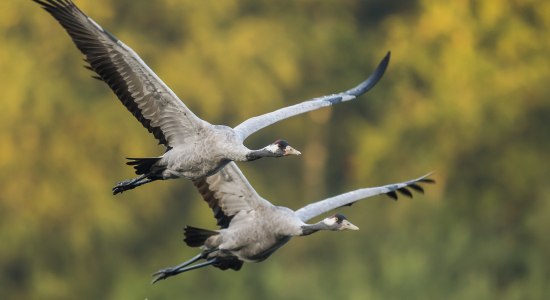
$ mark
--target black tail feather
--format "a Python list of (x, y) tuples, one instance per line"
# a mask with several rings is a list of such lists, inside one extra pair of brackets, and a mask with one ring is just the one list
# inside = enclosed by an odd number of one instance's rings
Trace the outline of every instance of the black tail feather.
[(153, 165), (161, 159), (161, 157), (150, 157), (148, 158), (128, 158), (126, 159), (131, 160), (125, 164), (133, 166), (137, 175), (143, 175), (151, 173), (151, 168), (152, 170)]
[(240, 270), (244, 262), (235, 257), (231, 257), (229, 258), (222, 259), (218, 258), (218, 259), (213, 265), (213, 266), (225, 271), (226, 270), (231, 269), (236, 271)]
[(188, 246), (193, 247), (199, 247), (203, 245), (204, 245), (205, 241), (210, 237), (218, 234), (218, 233), (219, 232), (210, 230), (198, 228), (190, 226), (186, 226), (184, 229), (184, 241)]

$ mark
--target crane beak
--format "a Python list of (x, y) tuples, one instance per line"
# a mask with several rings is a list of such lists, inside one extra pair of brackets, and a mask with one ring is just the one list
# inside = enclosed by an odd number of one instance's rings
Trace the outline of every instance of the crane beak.
[(301, 155), (301, 152), (295, 149), (290, 146), (286, 146), (284, 150), (284, 156), (291, 155)]
[(359, 227), (356, 226), (350, 222), (346, 220), (343, 220), (342, 223), (342, 230), (359, 230)]

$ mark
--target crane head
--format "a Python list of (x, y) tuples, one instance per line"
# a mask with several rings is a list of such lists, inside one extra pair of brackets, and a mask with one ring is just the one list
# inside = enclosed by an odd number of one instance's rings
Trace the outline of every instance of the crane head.
[(329, 226), (331, 230), (337, 231), (350, 230), (359, 230), (359, 228), (347, 220), (347, 218), (343, 215), (338, 213), (336, 214), (331, 216), (324, 219), (322, 222)]

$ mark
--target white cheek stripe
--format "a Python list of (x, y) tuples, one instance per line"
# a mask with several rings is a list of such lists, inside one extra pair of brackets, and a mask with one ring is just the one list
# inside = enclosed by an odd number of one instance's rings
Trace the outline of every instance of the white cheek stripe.
[(336, 223), (336, 219), (334, 218), (327, 218), (323, 220), (323, 224), (324, 223), (329, 226), (331, 226), (335, 224)]
[(271, 144), (266, 147), (264, 148), (267, 150), (274, 153), (277, 152), (279, 147), (277, 147), (279, 146), (275, 144)]

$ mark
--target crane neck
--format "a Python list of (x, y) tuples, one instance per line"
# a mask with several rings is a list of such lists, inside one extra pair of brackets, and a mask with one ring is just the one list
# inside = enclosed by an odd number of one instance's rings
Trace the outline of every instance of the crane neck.
[(314, 224), (306, 224), (301, 226), (302, 232), (301, 236), (304, 236), (309, 235), (322, 230), (335, 230), (337, 229), (333, 226), (329, 225), (322, 221)]
[(248, 161), (252, 161), (265, 157), (277, 157), (282, 156), (263, 148), (262, 149), (256, 150), (250, 150), (246, 155), (246, 160)]

